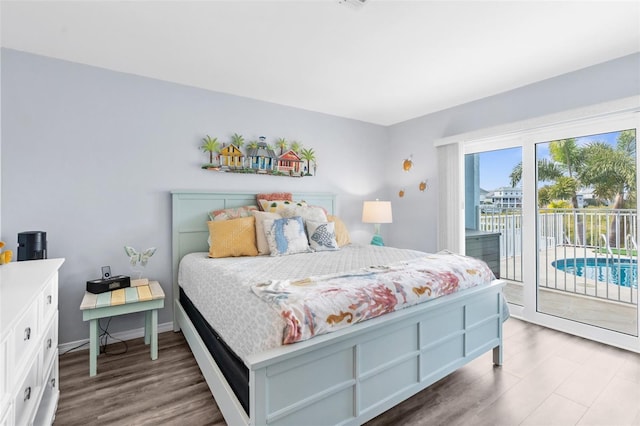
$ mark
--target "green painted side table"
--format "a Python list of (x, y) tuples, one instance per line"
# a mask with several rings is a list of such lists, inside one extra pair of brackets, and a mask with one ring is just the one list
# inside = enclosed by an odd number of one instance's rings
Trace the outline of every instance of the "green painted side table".
[(90, 376), (95, 376), (97, 372), (97, 359), (99, 352), (98, 319), (137, 312), (145, 312), (145, 344), (150, 344), (150, 353), (152, 361), (158, 358), (157, 326), (157, 310), (163, 308), (165, 295), (158, 281), (149, 281), (147, 285), (126, 288), (98, 294), (85, 292), (80, 308), (83, 314), (83, 321), (90, 321)]

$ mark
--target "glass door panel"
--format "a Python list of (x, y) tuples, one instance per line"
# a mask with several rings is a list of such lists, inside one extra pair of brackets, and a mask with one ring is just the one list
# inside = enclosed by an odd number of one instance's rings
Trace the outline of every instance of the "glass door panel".
[(504, 293), (509, 303), (523, 305), (522, 260), (522, 208), (523, 192), (520, 184), (522, 175), (522, 147), (509, 148), (465, 154), (465, 209), (466, 255), (483, 258), (492, 269), (496, 276), (508, 282)]
[(536, 144), (537, 236), (537, 311), (559, 317), (631, 335), (638, 336), (638, 265), (636, 191), (636, 130), (622, 130), (613, 132), (558, 140)]

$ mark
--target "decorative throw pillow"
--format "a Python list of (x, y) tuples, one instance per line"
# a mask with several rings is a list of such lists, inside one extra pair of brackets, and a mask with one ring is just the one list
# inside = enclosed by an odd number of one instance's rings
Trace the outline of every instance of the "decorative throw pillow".
[(336, 238), (335, 231), (335, 222), (324, 222), (306, 221), (306, 226), (310, 247), (315, 251), (327, 251), (338, 250), (339, 248)]
[(256, 240), (258, 252), (261, 255), (265, 255), (270, 254), (269, 244), (268, 244), (264, 225), (264, 221), (268, 219), (274, 220), (276, 219), (280, 219), (281, 215), (274, 213), (258, 211), (253, 211), (252, 213), (255, 218), (256, 234)]
[(305, 232), (303, 220), (299, 217), (294, 217), (290, 218), (284, 218), (272, 220), (267, 218), (264, 222), (264, 225), (271, 256), (288, 255), (298, 253), (311, 252), (310, 248), (308, 244), (307, 236)]
[(251, 211), (258, 211), (258, 206), (253, 205), (244, 206), (235, 208), (220, 209), (209, 212), (209, 218), (213, 221), (234, 219), (251, 216)]
[(259, 207), (260, 205), (260, 200), (266, 200), (270, 201), (275, 200), (284, 200), (291, 201), (292, 199), (292, 193), (286, 192), (283, 192), (279, 193), (274, 193), (256, 194), (256, 201)]
[(339, 217), (331, 215), (327, 215), (327, 221), (335, 223), (335, 229), (336, 239), (339, 247), (342, 247), (346, 245), (351, 243), (349, 233), (347, 228), (345, 224)]
[(287, 217), (300, 216), (306, 224), (307, 221), (322, 222), (327, 222), (327, 217), (325, 211), (321, 207), (307, 206), (297, 206), (290, 209), (286, 209), (281, 213), (282, 217)]
[(286, 215), (288, 210), (294, 210), (298, 206), (307, 206), (306, 202), (302, 201), (278, 200), (259, 200), (260, 208), (262, 211), (281, 214), (282, 216)]
[(209, 253), (209, 257), (215, 258), (245, 256), (255, 256), (259, 253), (256, 247), (255, 220), (253, 216), (236, 219), (215, 221), (207, 221), (209, 229), (211, 243)]

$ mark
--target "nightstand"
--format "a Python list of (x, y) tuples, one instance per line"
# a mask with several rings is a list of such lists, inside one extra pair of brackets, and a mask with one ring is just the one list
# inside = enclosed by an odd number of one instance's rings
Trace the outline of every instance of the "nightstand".
[(97, 357), (99, 352), (98, 319), (137, 312), (145, 312), (145, 344), (150, 344), (150, 353), (152, 361), (158, 358), (157, 328), (157, 311), (164, 307), (164, 301), (165, 295), (158, 281), (151, 281), (146, 285), (125, 288), (98, 294), (85, 292), (80, 308), (83, 314), (83, 321), (90, 321), (90, 376), (95, 376), (97, 372)]

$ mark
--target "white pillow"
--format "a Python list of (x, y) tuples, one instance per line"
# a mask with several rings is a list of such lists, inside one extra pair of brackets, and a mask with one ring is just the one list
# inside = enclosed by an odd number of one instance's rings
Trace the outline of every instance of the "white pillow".
[(284, 217), (291, 217), (298, 216), (302, 217), (303, 220), (306, 224), (306, 221), (327, 222), (327, 217), (325, 211), (321, 207), (309, 206), (296, 206), (292, 208), (279, 213)]
[(258, 253), (261, 255), (266, 255), (270, 254), (269, 244), (268, 244), (264, 225), (264, 221), (268, 219), (273, 220), (281, 218), (280, 214), (268, 212), (252, 211), (256, 221), (256, 238)]
[(315, 251), (329, 251), (338, 250), (339, 248), (336, 238), (335, 229), (335, 222), (323, 222), (307, 221), (306, 226), (310, 247)]
[(266, 237), (269, 247), (271, 256), (288, 255), (298, 253), (310, 252), (311, 250), (309, 246), (302, 218), (298, 216), (290, 218), (284, 218), (272, 220), (270, 219), (265, 219), (264, 222)]

